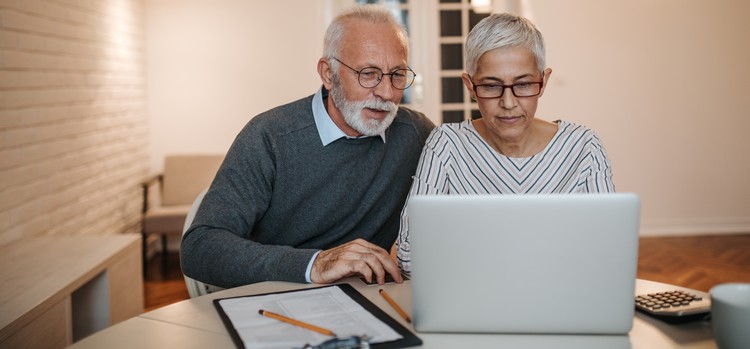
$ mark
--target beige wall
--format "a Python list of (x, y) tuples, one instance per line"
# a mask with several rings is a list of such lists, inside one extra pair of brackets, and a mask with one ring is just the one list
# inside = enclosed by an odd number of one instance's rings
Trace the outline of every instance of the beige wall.
[(750, 232), (750, 136), (750, 114), (747, 95), (750, 89), (750, 2), (743, 0), (635, 0), (605, 1), (591, 0), (535, 1), (526, 1), (531, 14), (544, 32), (548, 47), (548, 65), (553, 68), (552, 80), (542, 101), (539, 115), (549, 119), (564, 118), (591, 126), (599, 133), (612, 161), (617, 190), (637, 192), (642, 198), (642, 235), (661, 235)]
[(188, 153), (225, 153), (240, 130), (254, 115), (314, 93), (319, 86), (320, 80), (316, 71), (317, 61), (322, 52), (324, 2), (320, 0), (293, 1), (199, 0), (152, 0), (147, 2), (149, 97), (149, 109), (151, 134), (151, 166), (154, 171), (162, 170), (164, 155)]
[(139, 220), (140, 200), (139, 183), (148, 172), (148, 129), (145, 99), (144, 30), (144, 3), (139, 0), (77, 1), (3, 0), (0, 4), (0, 244), (24, 237), (48, 234), (109, 234), (136, 231)]

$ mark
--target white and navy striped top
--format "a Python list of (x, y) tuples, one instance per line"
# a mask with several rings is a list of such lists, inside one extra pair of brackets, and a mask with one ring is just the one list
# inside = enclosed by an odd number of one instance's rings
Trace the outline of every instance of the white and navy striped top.
[[(426, 141), (409, 195), (494, 194), (588, 193), (615, 191), (612, 179), (611, 167), (604, 148), (596, 134), (587, 127), (564, 121), (557, 121), (558, 130), (547, 146), (540, 152), (530, 157), (522, 158), (507, 157), (494, 150), (479, 134), (470, 120), (461, 123), (443, 124), (434, 129)], [(400, 232), (396, 244), (399, 266), (406, 272), (410, 271), (410, 248), (406, 205), (402, 211)]]

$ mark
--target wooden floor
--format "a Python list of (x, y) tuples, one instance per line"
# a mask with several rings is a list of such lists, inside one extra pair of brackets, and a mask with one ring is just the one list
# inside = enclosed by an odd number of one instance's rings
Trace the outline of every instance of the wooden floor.
[(736, 235), (691, 237), (646, 238), (641, 238), (639, 249), (638, 278), (674, 284), (706, 292), (715, 285), (728, 282), (750, 282), (750, 234)]
[[(638, 278), (673, 284), (707, 292), (716, 284), (728, 282), (750, 282), (750, 233), (739, 235), (641, 238), (639, 249)], [(157, 255), (149, 263), (149, 270), (144, 283), (145, 301), (145, 310), (148, 311), (189, 298), (179, 265), (178, 255), (174, 253), (168, 256), (169, 270), (165, 276), (161, 269), (161, 256)]]
[(162, 258), (160, 253), (154, 256), (148, 263), (148, 269), (144, 281), (144, 305), (145, 311), (149, 311), (173, 303), (190, 298), (187, 290), (179, 264), (179, 255), (176, 253), (168, 253), (168, 270), (165, 276), (162, 267)]

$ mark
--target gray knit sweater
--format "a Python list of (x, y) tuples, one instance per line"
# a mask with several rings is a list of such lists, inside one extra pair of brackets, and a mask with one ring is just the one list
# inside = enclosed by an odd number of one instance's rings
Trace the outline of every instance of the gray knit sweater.
[(313, 118), (311, 96), (263, 113), (252, 119), (237, 136), (204, 199), (189, 230), (183, 238), (181, 246), (181, 265), (186, 276), (223, 288), (270, 280), (305, 282), (306, 267), (315, 251), (333, 247), (358, 238), (363, 238), (388, 250), (396, 239), (399, 229), (399, 216), (409, 189), (423, 145), (434, 124), (420, 113), (401, 107), (396, 118), (386, 132), (386, 143), (379, 137), (352, 139), (341, 138), (323, 147)]

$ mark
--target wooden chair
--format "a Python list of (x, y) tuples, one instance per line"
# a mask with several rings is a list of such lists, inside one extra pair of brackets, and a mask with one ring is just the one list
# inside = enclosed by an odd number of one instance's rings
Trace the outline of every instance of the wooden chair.
[[(174, 155), (165, 157), (164, 171), (142, 183), (143, 193), (142, 225), (144, 277), (147, 269), (148, 249), (148, 237), (153, 234), (157, 234), (161, 236), (164, 276), (167, 272), (167, 235), (181, 237), (187, 215), (193, 201), (200, 192), (209, 187), (224, 157), (223, 155)], [(159, 190), (151, 192), (150, 187), (159, 184)]]

